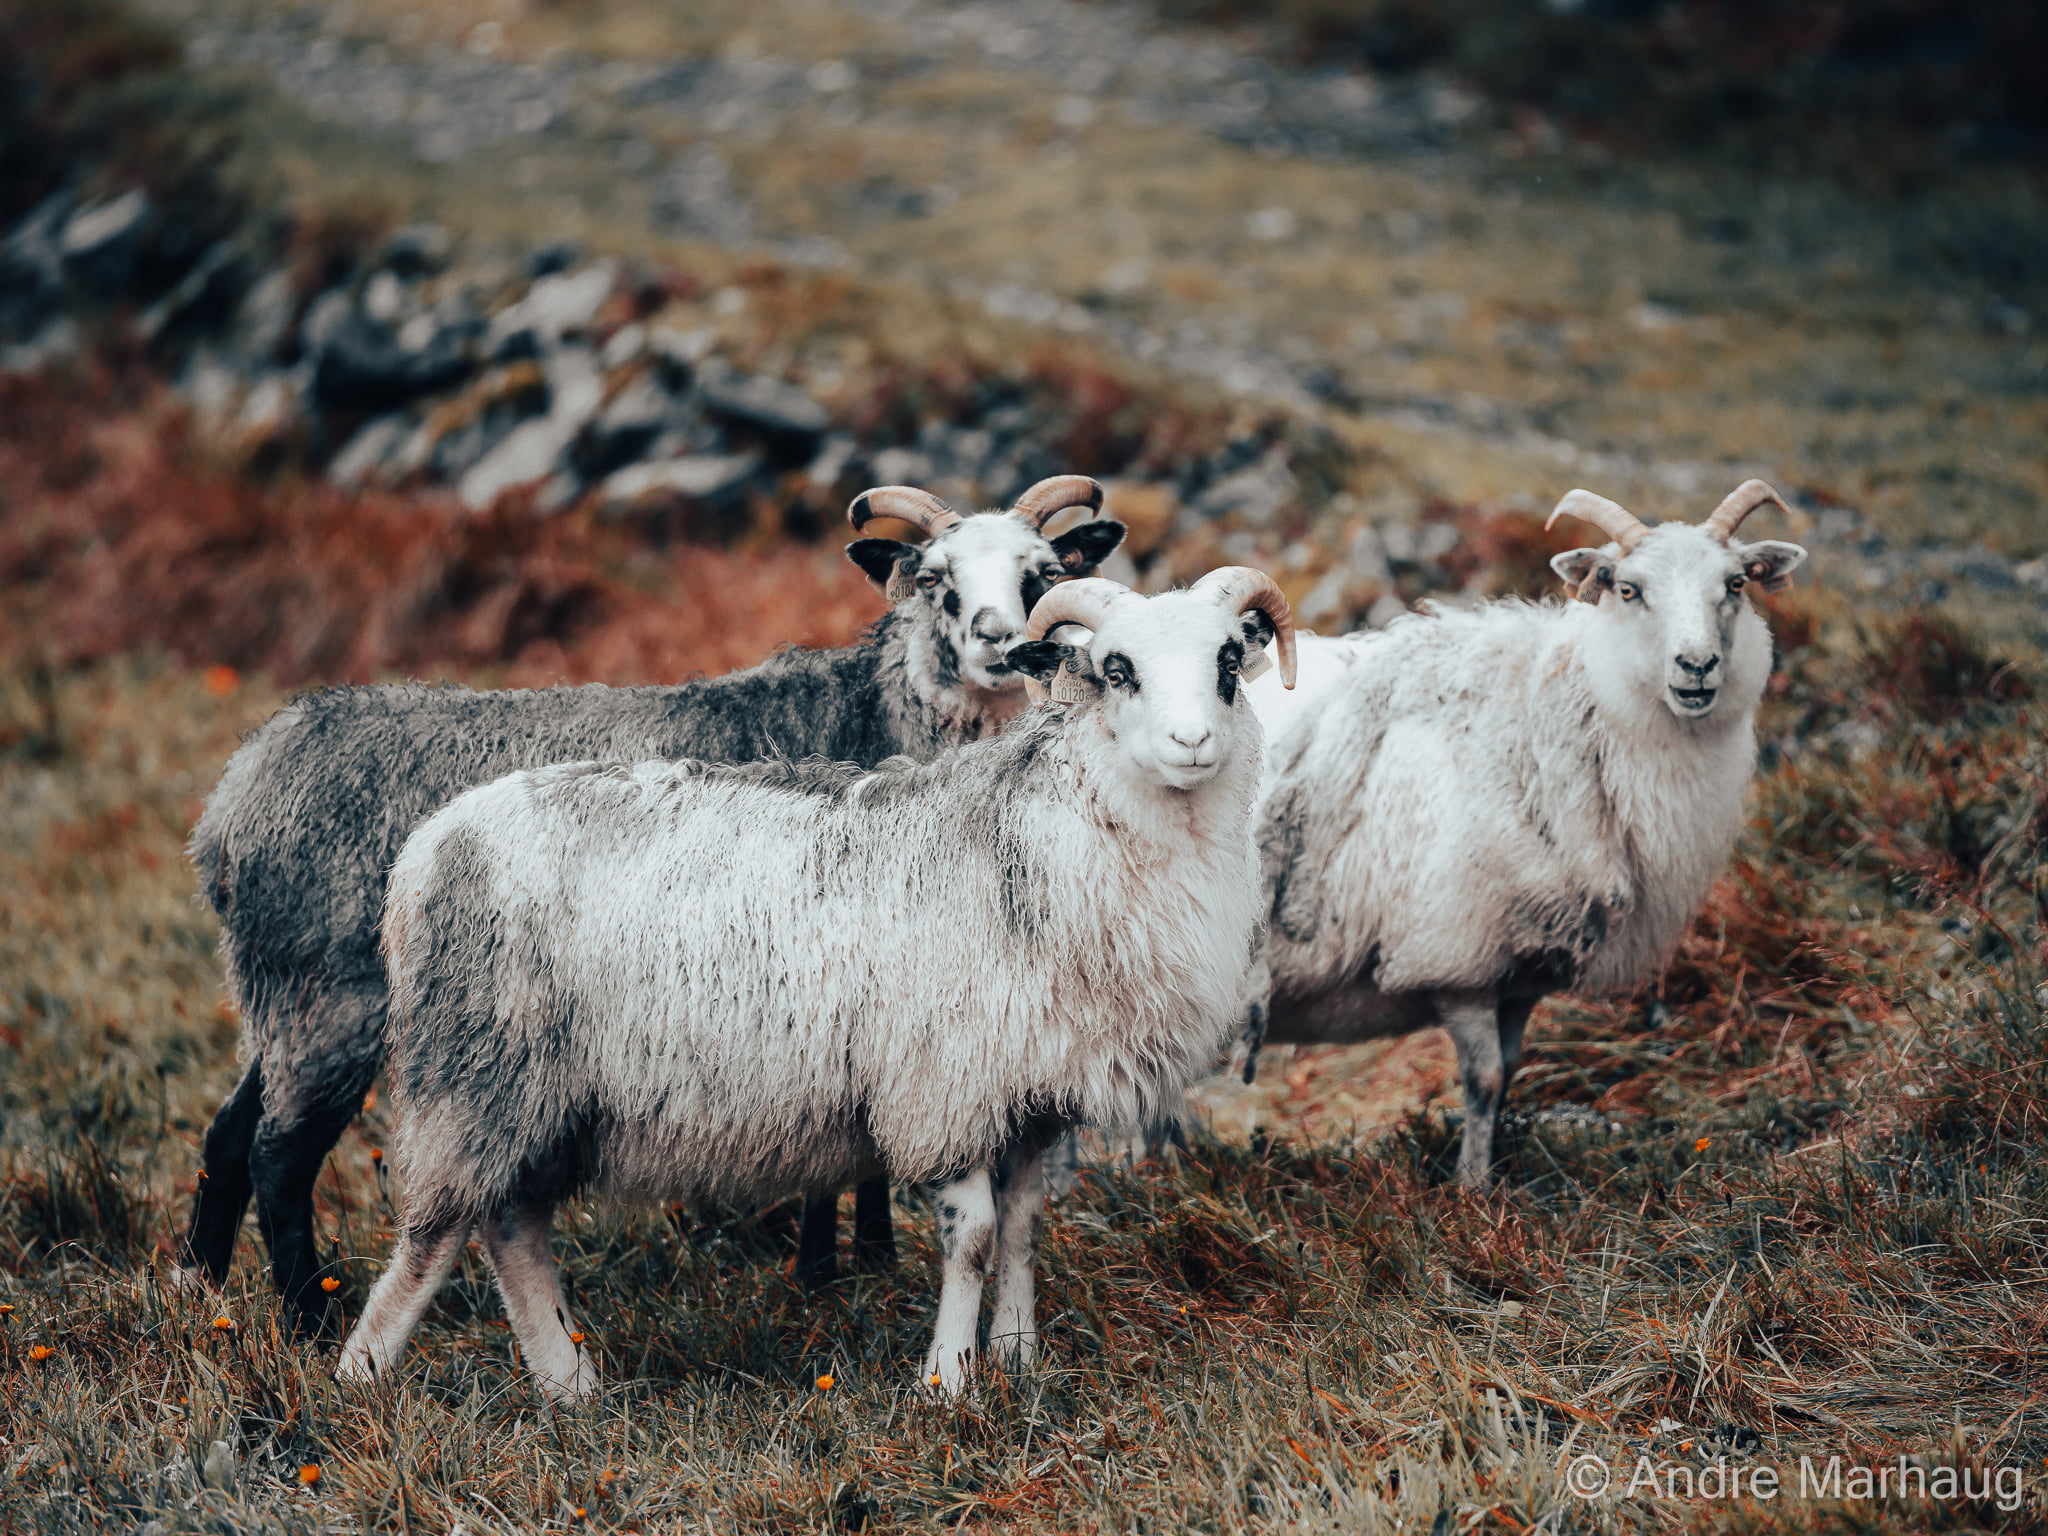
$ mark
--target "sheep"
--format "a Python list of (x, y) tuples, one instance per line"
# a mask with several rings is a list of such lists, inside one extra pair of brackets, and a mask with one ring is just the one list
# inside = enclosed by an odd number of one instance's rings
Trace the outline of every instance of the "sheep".
[[(342, 1352), (337, 1378), (365, 1382), (390, 1369), (473, 1230), (479, 1233), (523, 1355), (550, 1398), (573, 1401), (595, 1389), (598, 1373), (560, 1291), (546, 1244), (554, 1205), (586, 1187), (629, 1199), (762, 1198), (837, 1187), (879, 1173), (933, 1186), (944, 1281), (921, 1383), (957, 1395), (975, 1362), (980, 1286), (993, 1249), (999, 1276), (990, 1340), (1013, 1367), (1034, 1358), (1031, 1246), (1043, 1208), (1042, 1150), (1072, 1124), (1138, 1125), (1171, 1103), (1227, 1040), (1256, 941), (1258, 888), (1251, 824), (1261, 733), (1238, 682), (1248, 652), (1274, 639), (1291, 680), (1294, 638), (1286, 601), (1270, 578), (1241, 566), (1149, 600), (1098, 577), (1060, 586), (1038, 604), (1010, 664), (1060, 686), (1000, 737), (944, 751), (923, 765), (589, 763), (523, 771), (460, 796), (411, 835), (392, 870), (382, 930), (391, 994), (388, 1034), (404, 1204), (399, 1243)], [(1079, 645), (1044, 638), (1065, 623), (1090, 632)]]
[[(1101, 486), (1074, 474), (1031, 486), (1009, 511), (961, 516), (925, 492), (901, 486), (868, 490), (848, 508), (856, 531), (880, 515), (918, 524), (930, 537), (920, 546), (870, 536), (851, 543), (847, 554), (896, 604), (856, 646), (782, 652), (753, 670), (679, 686), (620, 689), (592, 687), (485, 692), (411, 685), (340, 688), (300, 696), (251, 735), (227, 765), (188, 844), (203, 892), (221, 916), (229, 989), (242, 1014), (245, 1075), (210, 1127), (182, 1261), (185, 1278), (223, 1281), (252, 1186), (276, 1284), (302, 1337), (316, 1332), (323, 1317), (310, 1192), (325, 1155), (360, 1108), (381, 1061), (386, 989), (376, 942), (386, 874), (406, 835), (459, 792), (518, 768), (593, 757), (743, 760), (773, 754), (820, 754), (869, 766), (897, 754), (924, 759), (942, 747), (990, 735), (1024, 708), (1023, 681), (1004, 659), (1035, 600), (1056, 582), (1091, 569), (1121, 541), (1122, 524), (1091, 520), (1050, 541), (1039, 530), (1062, 510), (1101, 508)], [(887, 1186), (863, 1190), (860, 1227), (873, 1259), (888, 1258)], [(812, 1222), (803, 1267), (814, 1283), (833, 1270), (832, 1224)]]
[(1594, 523), (1612, 542), (1559, 554), (1551, 563), (1577, 602), (1536, 606), (1516, 601), (1401, 618), (1378, 633), (1302, 638), (1302, 688), (1291, 697), (1256, 683), (1250, 690), (1270, 741), (1258, 816), (1269, 935), (1246, 1015), (1244, 1080), (1251, 1081), (1261, 1038), (1290, 1043), (1349, 1043), (1444, 1024), (1455, 1043), (1465, 1111), (1459, 1175), (1467, 1189), (1484, 1189), (1490, 1176), (1495, 1121), (1533, 1005), (1548, 992), (1624, 990), (1658, 974), (1732, 849), (1755, 756), (1753, 720), (1771, 668), (1771, 636), (1743, 592), (1783, 587), (1806, 553), (1794, 543), (1739, 543), (1736, 530), (1760, 504), (1785, 504), (1765, 482), (1748, 480), (1701, 524), (1648, 527), (1612, 501), (1575, 489), (1552, 513)]

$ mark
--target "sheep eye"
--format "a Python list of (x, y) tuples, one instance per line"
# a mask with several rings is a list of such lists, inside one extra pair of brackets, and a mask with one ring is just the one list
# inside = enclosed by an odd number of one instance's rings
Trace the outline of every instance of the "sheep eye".
[(935, 573), (927, 571), (919, 574), (916, 579), (918, 587), (929, 590), (937, 586), (939, 582), (939, 576)]
[(1728, 578), (1726, 585), (1728, 593), (1732, 596), (1740, 593), (1746, 587), (1746, 577), (1740, 573)]
[(1128, 665), (1119, 658), (1113, 657), (1105, 660), (1102, 670), (1104, 679), (1110, 684), (1120, 687), (1130, 687), (1132, 682), (1132, 673)]
[(1235, 675), (1241, 671), (1240, 661), (1234, 656), (1224, 656), (1221, 664), (1225, 673)]
[(1640, 590), (1635, 584), (1626, 581), (1618, 583), (1617, 590), (1623, 601), (1628, 602), (1638, 601), (1640, 597)]

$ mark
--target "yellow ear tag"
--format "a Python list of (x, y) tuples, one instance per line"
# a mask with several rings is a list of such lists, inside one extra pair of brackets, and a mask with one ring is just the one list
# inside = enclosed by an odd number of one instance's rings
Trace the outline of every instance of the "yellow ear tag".
[(1247, 683), (1253, 682), (1272, 669), (1273, 663), (1264, 648), (1251, 650), (1241, 665), (1240, 674), (1243, 681)]
[(1075, 661), (1070, 659), (1064, 662), (1049, 686), (1048, 695), (1052, 701), (1063, 704), (1070, 704), (1090, 701), (1098, 697), (1101, 691), (1100, 684), (1091, 677), (1080, 672)]
[(904, 600), (916, 592), (915, 577), (899, 563), (893, 570), (884, 589), (884, 595), (892, 604)]

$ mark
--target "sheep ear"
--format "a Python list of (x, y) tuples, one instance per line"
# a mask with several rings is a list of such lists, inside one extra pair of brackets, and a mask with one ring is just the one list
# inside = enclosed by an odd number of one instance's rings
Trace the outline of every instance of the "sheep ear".
[(1551, 569), (1565, 582), (1570, 597), (1596, 604), (1613, 585), (1613, 569), (1608, 557), (1600, 549), (1580, 548), (1558, 554), (1550, 560)]
[(871, 584), (895, 601), (899, 595), (888, 590), (900, 569), (905, 578), (914, 573), (919, 562), (917, 546), (901, 542), (879, 538), (861, 538), (850, 543), (846, 550), (848, 558), (864, 572)]
[(1807, 559), (1807, 552), (1802, 546), (1780, 541), (1765, 541), (1741, 547), (1744, 575), (1767, 592), (1780, 592), (1790, 585), (1792, 573)]
[(1009, 667), (1041, 682), (1049, 681), (1059, 669), (1072, 648), (1047, 640), (1021, 642), (1010, 647), (1004, 654), (1004, 660)]
[(1084, 576), (1092, 574), (1101, 561), (1119, 546), (1127, 531), (1125, 525), (1112, 520), (1099, 520), (1081, 524), (1050, 542), (1069, 576)]

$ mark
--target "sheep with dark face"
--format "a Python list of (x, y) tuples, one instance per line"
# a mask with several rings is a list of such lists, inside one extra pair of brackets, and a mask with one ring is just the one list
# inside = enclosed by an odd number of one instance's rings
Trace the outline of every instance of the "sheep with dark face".
[[(632, 1199), (762, 1198), (834, 1187), (881, 1172), (933, 1185), (945, 1275), (922, 1383), (957, 1393), (974, 1362), (982, 1275), (994, 1256), (999, 1280), (990, 1340), (1015, 1365), (1034, 1352), (1031, 1249), (1042, 1206), (1041, 1151), (1072, 1124), (1139, 1125), (1169, 1106), (1228, 1038), (1258, 930), (1257, 860), (1250, 833), (1261, 733), (1238, 682), (1247, 654), (1274, 637), (1291, 678), (1293, 639), (1286, 601), (1268, 577), (1237, 567), (1149, 601), (1099, 578), (1061, 586), (1040, 602), (1010, 663), (1042, 678), (1058, 667), (1076, 703), (1038, 707), (998, 738), (945, 751), (922, 766), (587, 764), (519, 772), (461, 796), (413, 833), (392, 871), (384, 921), (398, 1162), (405, 1184), (402, 1238), (341, 1357), (340, 1378), (367, 1380), (394, 1362), (473, 1230), (482, 1238), (525, 1361), (555, 1398), (591, 1391), (597, 1372), (559, 1289), (546, 1244), (553, 1206), (585, 1187)], [(1062, 623), (1088, 632), (1080, 646), (1043, 638)]]
[[(520, 768), (587, 758), (742, 761), (780, 754), (819, 755), (869, 766), (898, 754), (917, 758), (994, 733), (1024, 708), (1023, 680), (1004, 667), (999, 646), (1022, 632), (1030, 606), (1056, 581), (1091, 570), (1122, 538), (1121, 524), (1089, 521), (1050, 541), (1039, 530), (1062, 510), (1100, 508), (1101, 487), (1083, 476), (1060, 476), (1031, 487), (1011, 510), (961, 517), (923, 491), (891, 486), (864, 493), (849, 510), (856, 528), (884, 515), (919, 525), (930, 535), (923, 547), (867, 537), (849, 552), (878, 585), (892, 584), (900, 600), (856, 646), (781, 653), (752, 670), (675, 687), (473, 691), (413, 686), (337, 688), (300, 697), (249, 737), (228, 765), (191, 837), (190, 854), (222, 924), (230, 990), (242, 1013), (247, 1074), (211, 1126), (184, 1256), (190, 1272), (223, 1281), (252, 1185), (276, 1283), (302, 1331), (314, 1328), (323, 1310), (312, 1222), (311, 1188), (327, 1152), (359, 1109), (381, 1061), (387, 992), (376, 940), (388, 868), (412, 828), (464, 790)], [(863, 1227), (871, 1241), (887, 1242), (887, 1189), (868, 1188)], [(826, 1248), (806, 1252), (811, 1279), (832, 1265), (830, 1226), (821, 1227)]]
[(1456, 1045), (1466, 1113), (1459, 1171), (1467, 1187), (1482, 1188), (1490, 1175), (1494, 1124), (1534, 1003), (1551, 991), (1613, 992), (1655, 976), (1704, 899), (1738, 836), (1755, 754), (1753, 720), (1771, 668), (1771, 636), (1745, 590), (1781, 587), (1806, 555), (1796, 544), (1738, 541), (1742, 519), (1777, 493), (1750, 480), (1700, 525), (1646, 526), (1612, 501), (1574, 490), (1552, 514), (1593, 521), (1612, 542), (1559, 555), (1551, 562), (1578, 601), (1561, 606), (1507, 602), (1399, 619), (1382, 632), (1302, 640), (1302, 687), (1292, 695), (1253, 685), (1269, 745), (1259, 827), (1270, 930), (1249, 1013), (1247, 1081), (1261, 1037), (1285, 1043), (1347, 1043), (1444, 1024)]

